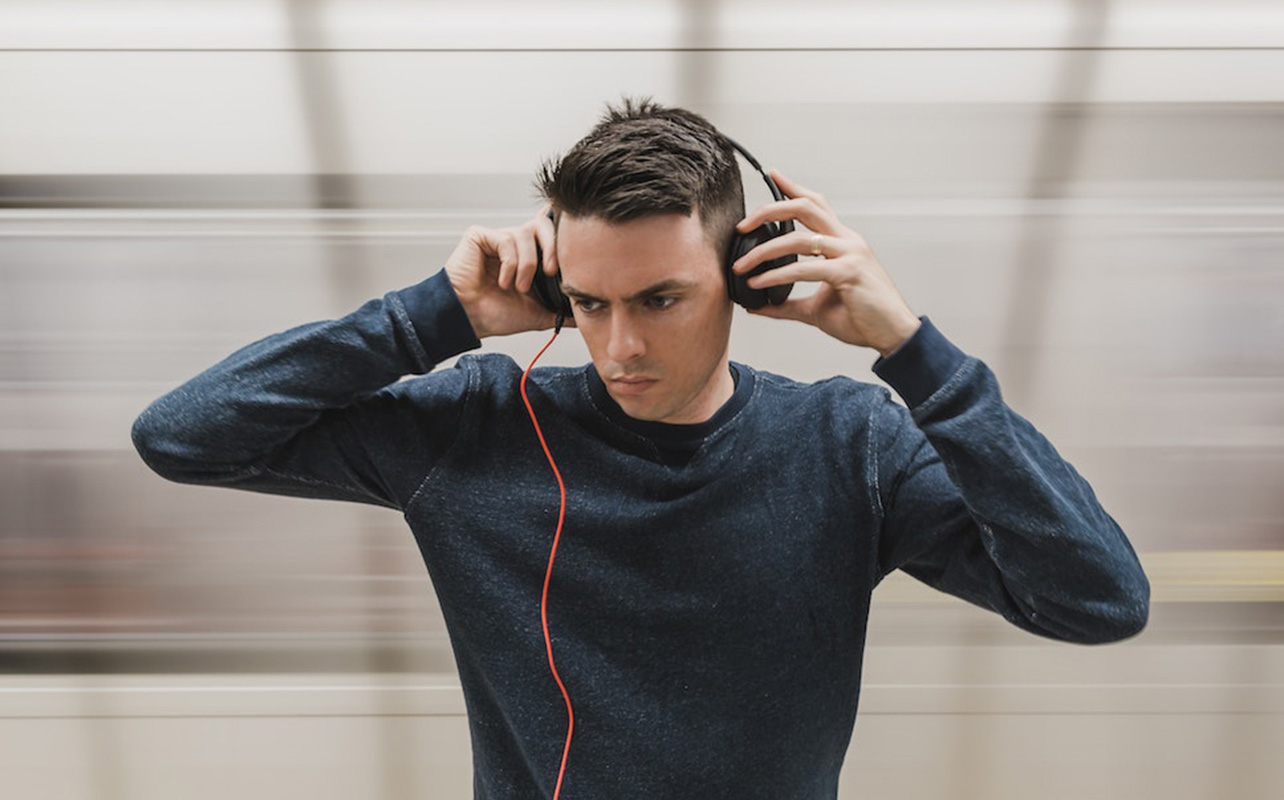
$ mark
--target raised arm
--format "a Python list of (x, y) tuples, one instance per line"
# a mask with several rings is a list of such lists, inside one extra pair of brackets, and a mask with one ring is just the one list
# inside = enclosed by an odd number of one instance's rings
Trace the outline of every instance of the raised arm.
[(440, 273), (411, 287), (388, 293), (339, 319), (308, 324), (276, 334), (242, 348), (151, 404), (134, 422), (132, 439), (144, 461), (158, 474), (175, 481), (300, 496), (350, 500), (398, 508), (410, 496), (433, 460), (452, 444), (468, 382), (460, 369), (419, 381), (398, 382), (405, 375), (427, 373), (442, 360), (479, 345), (479, 337), (552, 326), (554, 318), (524, 292), (536, 267), (535, 241), (552, 251), (552, 225), (542, 214), (519, 228), (500, 230), (470, 228)]
[(391, 465), (377, 463), (382, 442), (438, 442), (450, 426), (449, 395), (463, 396), (459, 377), (442, 375), (434, 396), (442, 398), (433, 420), (414, 414), (397, 382), (403, 375), (429, 372), (437, 362), (478, 344), (444, 273), (367, 303), (341, 319), (303, 325), (249, 344), (152, 403), (133, 423), (133, 442), (148, 467), (169, 480), (300, 496), (352, 500), (396, 507), (405, 487), (397, 487)]
[(795, 219), (807, 228), (771, 240), (742, 257), (733, 268), (747, 273), (760, 262), (792, 253), (810, 257), (750, 279), (756, 289), (797, 281), (822, 282), (814, 295), (761, 309), (757, 314), (806, 322), (845, 342), (875, 348), (881, 357), (874, 368), (908, 403), (909, 412), (889, 399), (869, 420), (875, 440), (876, 477), (883, 516), (878, 552), (880, 576), (898, 567), (936, 587), (993, 610), (1027, 630), (1068, 641), (1103, 642), (1131, 636), (1146, 625), (1150, 585), (1127, 538), (1097, 500), (1090, 486), (1031, 424), (1007, 407), (987, 366), (955, 349), (926, 319), (915, 317), (862, 236), (840, 222), (826, 199), (775, 172), (773, 176), (788, 198), (760, 207), (739, 224), (746, 231), (768, 220)]
[(878, 455), (876, 472), (884, 518), (878, 550), (880, 576), (898, 568), (935, 587), (996, 612), (1026, 630), (1061, 640), (1090, 643), (1118, 640), (1139, 632), (1148, 620), (1149, 584), (1133, 549), (1115, 520), (1103, 509), (1090, 486), (1042, 434), (1003, 402), (995, 377), (983, 363), (958, 351), (925, 318), (922, 329), (900, 349), (874, 368), (909, 403), (909, 411), (889, 400), (872, 418)]

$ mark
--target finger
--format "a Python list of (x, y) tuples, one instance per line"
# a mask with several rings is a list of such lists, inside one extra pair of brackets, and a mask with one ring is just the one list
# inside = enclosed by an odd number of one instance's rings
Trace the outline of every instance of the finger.
[(513, 235), (517, 258), (517, 265), (515, 271), (515, 285), (518, 291), (525, 293), (530, 290), (534, 275), (538, 262), (538, 257), (536, 249), (536, 236), (534, 224), (527, 224), (516, 230)]
[(815, 259), (817, 260), (800, 261), (780, 267), (750, 278), (747, 283), (751, 288), (760, 289), (797, 282), (817, 282), (834, 283), (843, 276), (843, 272), (837, 261), (830, 259)]
[(511, 234), (506, 232), (495, 232), (491, 239), (494, 254), (500, 259), (500, 270), (497, 285), (504, 290), (508, 290), (512, 288), (518, 263), (518, 256), (516, 247)]
[(837, 257), (843, 254), (842, 240), (833, 236), (821, 236), (822, 249), (820, 253), (813, 253), (813, 243), (817, 235), (806, 231), (796, 231), (771, 239), (757, 246), (732, 263), (733, 272), (743, 273), (751, 270), (760, 263), (791, 254), (811, 256), (818, 255), (829, 257)]
[(786, 196), (793, 198), (806, 198), (811, 200), (823, 209), (832, 213), (833, 209), (827, 200), (821, 193), (806, 188), (786, 176), (778, 170), (772, 169), (770, 174), (777, 185)]
[(741, 233), (747, 233), (767, 221), (780, 221), (788, 219), (795, 219), (811, 230), (830, 235), (837, 234), (839, 224), (837, 218), (810, 198), (802, 197), (768, 203), (755, 209), (736, 225)]
[(479, 256), (484, 277), (493, 268), (493, 264), (498, 260), (500, 267), (500, 271), (496, 279), (497, 284), (502, 285), (504, 279), (503, 272), (503, 246), (504, 232), (473, 225), (469, 227), (466, 233), (466, 238), (476, 250)]

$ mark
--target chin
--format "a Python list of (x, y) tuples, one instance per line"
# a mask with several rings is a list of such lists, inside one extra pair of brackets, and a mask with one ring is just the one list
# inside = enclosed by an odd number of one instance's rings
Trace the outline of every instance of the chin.
[(655, 413), (655, 412), (650, 404), (638, 402), (634, 399), (626, 397), (622, 398), (613, 396), (613, 398), (619, 406), (627, 415), (635, 419), (646, 421), (657, 421), (661, 415)]
[(613, 399), (628, 416), (636, 420), (652, 422), (663, 422), (673, 414), (672, 410), (659, 403), (655, 399), (612, 395)]

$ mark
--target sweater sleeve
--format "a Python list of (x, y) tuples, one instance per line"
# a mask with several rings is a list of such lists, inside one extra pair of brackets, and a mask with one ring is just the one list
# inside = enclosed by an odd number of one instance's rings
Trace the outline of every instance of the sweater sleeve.
[(413, 286), (373, 299), (343, 318), (301, 325), (245, 346), (149, 405), (134, 422), (131, 438), (144, 462), (159, 475), (174, 481), (306, 497), (347, 500), (400, 508), (421, 479), (434, 455), (450, 447), (467, 384), (464, 369), (450, 370), (432, 378), (430, 391), (418, 387), (413, 395), (401, 376), (429, 372), (439, 361), (480, 345), (444, 271)]
[(998, 613), (1024, 629), (1056, 639), (1084, 643), (1113, 641), (1134, 635), (1147, 624), (1150, 586), (1131, 545), (1113, 518), (1103, 509), (1088, 483), (1031, 424), (1004, 404), (994, 374), (979, 360), (964, 355), (924, 318), (922, 327), (903, 347), (875, 364), (875, 370), (907, 401), (908, 411), (889, 399), (873, 413), (879, 454), (874, 472), (884, 515), (878, 553), (880, 578), (897, 567), (930, 585)]

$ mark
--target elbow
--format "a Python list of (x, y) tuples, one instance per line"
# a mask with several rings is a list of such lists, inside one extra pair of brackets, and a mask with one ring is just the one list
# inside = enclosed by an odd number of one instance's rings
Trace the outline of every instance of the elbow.
[(1124, 613), (1120, 615), (1121, 622), (1120, 633), (1116, 640), (1130, 638), (1142, 632), (1148, 622), (1150, 606), (1150, 584), (1139, 566), (1137, 572), (1138, 579), (1136, 588), (1130, 597)]
[(133, 446), (143, 462), (154, 472), (169, 479), (167, 466), (161, 457), (161, 453), (166, 449), (165, 442), (167, 437), (162, 427), (156, 423), (150, 407), (137, 417), (132, 424), (130, 435)]
[(161, 477), (174, 482), (191, 482), (194, 476), (190, 468), (185, 468), (184, 464), (187, 460), (180, 457), (184, 447), (172, 428), (152, 405), (136, 418), (131, 428), (131, 440), (137, 453), (146, 466)]
[(1124, 539), (1123, 546), (1090, 573), (1096, 576), (1081, 584), (1085, 599), (1090, 599), (1086, 607), (1080, 606), (1089, 616), (1080, 627), (1080, 641), (1086, 644), (1102, 644), (1118, 642), (1137, 636), (1145, 629), (1149, 620), (1151, 589), (1150, 582), (1133, 548)]
[(1114, 581), (1109, 591), (1079, 591), (1057, 597), (1045, 595), (1022, 606), (1016, 623), (1035, 633), (1064, 642), (1088, 645), (1118, 642), (1137, 636), (1146, 626), (1149, 618), (1150, 590), (1148, 580), (1139, 568), (1128, 572), (1125, 580)]
[(1114, 637), (1108, 641), (1118, 641), (1138, 635), (1146, 627), (1149, 618), (1151, 587), (1143, 568), (1134, 555), (1129, 569), (1125, 570), (1120, 583), (1120, 588), (1114, 616)]
[(199, 485), (233, 486), (256, 473), (255, 468), (229, 454), (226, 446), (221, 446), (217, 435), (201, 433), (202, 427), (193, 415), (184, 413), (181, 408), (166, 407), (162, 398), (142, 412), (135, 420), (131, 428), (131, 441), (144, 464), (160, 477), (176, 483)]
[(1128, 583), (1120, 587), (1114, 598), (1101, 606), (1101, 613), (1095, 617), (1094, 624), (1081, 641), (1087, 644), (1102, 644), (1122, 641), (1140, 634), (1148, 624), (1150, 604), (1150, 585), (1144, 574), (1138, 566)]
[(1109, 643), (1122, 641), (1133, 637), (1141, 633), (1148, 623), (1149, 611), (1149, 595), (1130, 599), (1127, 603), (1116, 606), (1115, 611), (1099, 630), (1100, 635), (1088, 643)]

